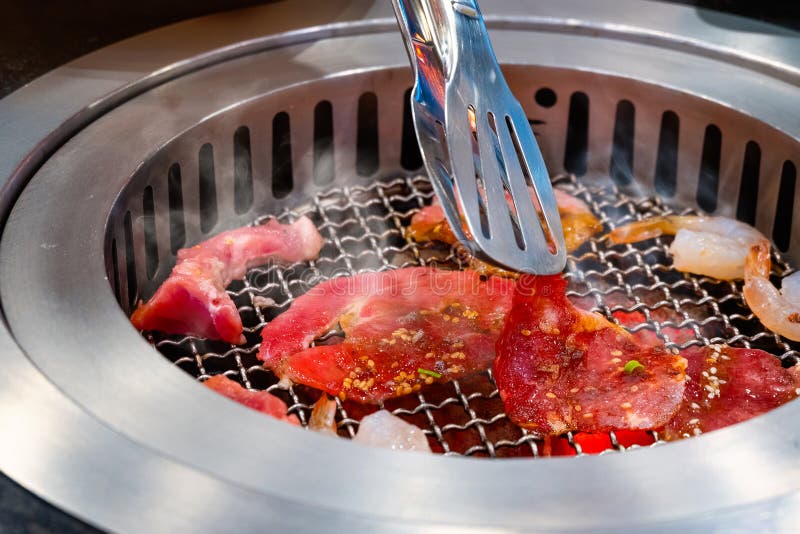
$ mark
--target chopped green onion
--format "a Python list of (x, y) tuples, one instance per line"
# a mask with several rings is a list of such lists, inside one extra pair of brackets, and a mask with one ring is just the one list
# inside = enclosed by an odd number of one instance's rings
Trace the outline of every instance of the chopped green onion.
[(418, 368), (418, 373), (421, 374), (428, 375), (435, 378), (441, 378), (441, 374), (434, 371), (428, 370), (429, 369)]
[(636, 360), (630, 360), (625, 364), (624, 369), (624, 373), (631, 374), (640, 369), (643, 370), (646, 368), (641, 363)]

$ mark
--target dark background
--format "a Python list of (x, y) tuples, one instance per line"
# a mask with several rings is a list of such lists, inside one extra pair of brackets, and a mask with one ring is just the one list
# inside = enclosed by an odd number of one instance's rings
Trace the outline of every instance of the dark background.
[[(185, 19), (267, 2), (254, 0), (139, 0), (132, 2), (101, 0), (29, 0), (11, 5), (12, 0), (0, 0), (0, 98), (50, 70), (93, 50), (142, 32)], [(0, 534), (35, 533), (40, 532), (83, 533), (96, 531), (83, 523), (55, 509), (0, 474)], [(800, 30), (800, 3), (796, 0), (783, 1), (767, 0), (672, 0), (671, 3), (686, 4), (742, 15), (774, 23), (786, 28)], [(707, 19), (714, 24), (713, 16)], [(309, 0), (310, 8), (315, 0)]]
[[(30, 0), (24, 1), (0, 0), (0, 98), (38, 76), (70, 60), (96, 49), (133, 35), (168, 24), (189, 18), (226, 10), (266, 3), (262, 0), (138, 0), (134, 2), (99, 0), (82, 0), (64, 1)], [(789, 28), (800, 29), (800, 2), (793, 0), (672, 0), (672, 3), (694, 5), (744, 15), (778, 24)], [(309, 0), (310, 7), (317, 0)]]

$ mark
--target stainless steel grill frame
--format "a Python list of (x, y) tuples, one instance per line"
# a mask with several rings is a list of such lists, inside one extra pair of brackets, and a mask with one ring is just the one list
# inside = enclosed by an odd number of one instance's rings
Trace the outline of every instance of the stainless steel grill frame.
[[(204, 391), (161, 357), (131, 328), (108, 287), (108, 241), (129, 208), (134, 222), (143, 210), (141, 196), (122, 194), (126, 187), (144, 189), (160, 153), (164, 170), (176, 159), (171, 151), (186, 141), (183, 161), (196, 160), (198, 144), (191, 134), (235, 132), (249, 97), (269, 95), (281, 107), (265, 111), (271, 117), (310, 87), (355, 87), (406, 65), (388, 6), (331, 2), (312, 12), (292, 2), (184, 24), (125, 42), (61, 69), (0, 102), (0, 172), (6, 180), (1, 200), (6, 223), (0, 251), (0, 291), (7, 327), (0, 340), (4, 373), (0, 377), (0, 468), (55, 503), (109, 529), (132, 530), (223, 529), (236, 522), (241, 529), (387, 530), (593, 529), (635, 530), (643, 525), (788, 529), (798, 518), (797, 406), (793, 403), (740, 426), (669, 446), (579, 459), (479, 461), (452, 457), (392, 454), (286, 427)], [(712, 114), (721, 133), (717, 213), (734, 214), (740, 194), (739, 175), (750, 136), (762, 147), (761, 176), (780, 176), (786, 161), (794, 161), (800, 124), (793, 104), (800, 78), (796, 39), (763, 26), (675, 7), (632, 1), (537, 1), (485, 2), (484, 8), (500, 59), (525, 91), (541, 84), (525, 75), (550, 73), (561, 102), (580, 89), (606, 87), (612, 99), (590, 107), (587, 146), (586, 168), (606, 174), (614, 163), (616, 178), (625, 182), (628, 151), (607, 151), (614, 142), (614, 128), (597, 128), (615, 119), (621, 98), (636, 105), (636, 142), (631, 172), (644, 192), (652, 190), (658, 131), (661, 111), (680, 104), (681, 135), (677, 174), (681, 177), (671, 201), (696, 208), (698, 183), (713, 184), (712, 161), (697, 156)], [(795, 205), (776, 180), (762, 180), (758, 185), (757, 226), (774, 236), (776, 206)], [(252, 221), (255, 215), (280, 212), (254, 189), (253, 213), (236, 213), (229, 196), (220, 199), (216, 231)], [(376, 172), (361, 178), (366, 182), (399, 175), (390, 131)], [(532, 113), (555, 131), (569, 130), (563, 106)], [(563, 136), (546, 136), (546, 158), (558, 168), (567, 145)], [(187, 242), (201, 238), (199, 213), (187, 212)], [(169, 243), (161, 241), (158, 258), (169, 267)], [(794, 259), (798, 232), (789, 232), (788, 255)], [(312, 174), (296, 173), (298, 192), (318, 193), (299, 184)], [(740, 317), (731, 317), (740, 336), (749, 336)], [(697, 325), (703, 337), (714, 336), (714, 325)], [(242, 66), (263, 67), (237, 79)], [(138, 258), (137, 277), (148, 271), (145, 260)], [(157, 234), (164, 240), (163, 220), (156, 217)], [(700, 203), (709, 208), (713, 195), (702, 194)], [(145, 239), (139, 229), (132, 236), (143, 248)], [(642, 99), (658, 99), (663, 105), (641, 105)], [(539, 51), (538, 65), (531, 65), (531, 50)], [(261, 35), (267, 21), (275, 34)], [(191, 86), (181, 97), (170, 91)], [(754, 343), (774, 343), (762, 335)], [(609, 291), (600, 284), (592, 295)]]

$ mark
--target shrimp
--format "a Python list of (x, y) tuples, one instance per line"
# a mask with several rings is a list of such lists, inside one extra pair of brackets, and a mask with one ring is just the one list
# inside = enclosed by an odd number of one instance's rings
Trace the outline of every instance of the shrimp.
[(743, 293), (745, 301), (753, 313), (768, 329), (791, 340), (800, 341), (800, 272), (783, 278), (780, 291), (773, 285), (769, 278), (771, 270), (770, 243), (759, 231), (743, 222), (723, 217), (691, 216), (662, 216), (632, 223), (613, 230), (607, 237), (614, 244), (630, 243), (665, 235), (676, 235), (669, 248), (676, 270), (727, 280), (744, 279)]
[(427, 438), (422, 430), (385, 410), (380, 410), (365, 417), (361, 420), (357, 434), (353, 440), (363, 444), (395, 450), (407, 450), (427, 452), (431, 452)]
[(678, 270), (725, 280), (743, 279), (749, 248), (763, 242), (769, 251), (769, 243), (759, 231), (743, 222), (724, 217), (688, 216), (663, 216), (635, 222), (615, 229), (607, 235), (612, 244), (630, 243), (653, 238), (663, 235), (674, 235), (675, 238), (669, 248), (669, 252), (673, 257), (674, 267)]
[(335, 401), (330, 399), (327, 395), (323, 393), (319, 400), (314, 404), (308, 424), (308, 428), (317, 432), (333, 436), (337, 436), (337, 426), (335, 420), (336, 410), (337, 406)]
[(590, 237), (603, 230), (603, 224), (592, 212), (588, 205), (581, 200), (559, 189), (554, 189), (558, 210), (561, 220), (567, 251), (572, 252), (581, 247)]
[(750, 248), (745, 265), (745, 282), (743, 290), (745, 300), (750, 308), (766, 327), (774, 332), (794, 341), (800, 341), (800, 272), (793, 273), (782, 280), (782, 287), (780, 291), (772, 284), (769, 278), (771, 267), (769, 243), (765, 240)]
[[(572, 252), (578, 249), (595, 234), (603, 230), (603, 224), (592, 212), (589, 206), (581, 200), (559, 189), (554, 189), (555, 196), (564, 234), (566, 250)], [(407, 236), (417, 242), (439, 241), (454, 246), (459, 246), (458, 240), (447, 222), (442, 206), (434, 199), (434, 203), (424, 208), (412, 217)], [(470, 258), (468, 267), (482, 275), (492, 275), (510, 277), (515, 277), (519, 274), (486, 263), (474, 258)], [(468, 238), (472, 238), (468, 229), (465, 225), (463, 229)], [(509, 195), (506, 196), (509, 203), (513, 210), (513, 204)], [(536, 194), (531, 189), (531, 196)]]

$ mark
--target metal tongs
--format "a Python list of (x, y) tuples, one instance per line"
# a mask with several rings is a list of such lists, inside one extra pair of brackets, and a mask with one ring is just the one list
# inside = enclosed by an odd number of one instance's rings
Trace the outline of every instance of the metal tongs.
[(416, 132), (426, 168), (449, 223), (460, 242), (478, 258), (516, 271), (552, 275), (563, 270), (566, 260), (563, 232), (551, 183), (542, 156), (523, 109), (511, 92), (498, 65), (482, 16), (475, 0), (392, 0), (401, 31), (404, 37), (416, 78), (411, 102)]

